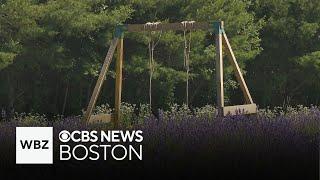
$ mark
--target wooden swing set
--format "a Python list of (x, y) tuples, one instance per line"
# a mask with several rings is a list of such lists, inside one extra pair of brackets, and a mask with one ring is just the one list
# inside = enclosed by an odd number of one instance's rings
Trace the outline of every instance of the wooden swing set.
[[(89, 123), (96, 122), (112, 122), (117, 126), (120, 120), (121, 113), (120, 110), (121, 102), (122, 80), (123, 56), (123, 40), (125, 32), (153, 32), (160, 31), (160, 32), (173, 30), (178, 31), (183, 31), (185, 40), (185, 51), (184, 56), (186, 71), (187, 69), (187, 76), (189, 72), (189, 67), (190, 39), (188, 46), (186, 39), (185, 31), (200, 30), (211, 30), (215, 35), (216, 59), (216, 76), (217, 96), (216, 103), (218, 110), (218, 114), (221, 116), (241, 114), (252, 114), (257, 112), (257, 106), (253, 101), (234, 54), (224, 29), (223, 21), (218, 21), (211, 23), (203, 22), (186, 21), (179, 23), (160, 23), (132, 24), (118, 25), (115, 30), (115, 36), (110, 45), (108, 52), (106, 56), (93, 92), (87, 108), (83, 118), (84, 121)], [(116, 68), (115, 66), (116, 73), (115, 90), (115, 105), (114, 103), (115, 110), (113, 114), (104, 114), (104, 113), (92, 115), (92, 112), (99, 94), (114, 53), (117, 48)], [(245, 104), (241, 105), (225, 106), (224, 101), (223, 70), (223, 45), (227, 52), (228, 59), (229, 59), (233, 68), (236, 77), (244, 96)], [(150, 66), (153, 60), (153, 52), (155, 45), (149, 41)], [(151, 89), (152, 67), (150, 67), (150, 90)], [(187, 79), (187, 96), (186, 101), (188, 104), (188, 76)], [(151, 91), (150, 92), (150, 104), (151, 106)]]

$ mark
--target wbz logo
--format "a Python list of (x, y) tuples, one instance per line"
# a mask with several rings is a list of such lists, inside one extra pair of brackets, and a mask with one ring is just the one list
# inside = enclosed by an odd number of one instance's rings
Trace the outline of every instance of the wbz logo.
[(16, 127), (16, 164), (53, 164), (53, 128), (51, 127)]
[(20, 143), (22, 147), (22, 149), (33, 149), (31, 148), (36, 149), (49, 149), (48, 145), (47, 147), (49, 140), (41, 140), (43, 141), (37, 140), (24, 140), (26, 141), (20, 140)]

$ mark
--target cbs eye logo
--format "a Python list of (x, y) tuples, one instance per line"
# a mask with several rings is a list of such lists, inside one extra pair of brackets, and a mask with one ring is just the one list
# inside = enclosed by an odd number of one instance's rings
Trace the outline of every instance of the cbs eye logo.
[(64, 130), (59, 133), (59, 137), (60, 141), (65, 143), (69, 141), (71, 137), (70, 133), (66, 130)]
[(71, 140), (73, 142), (97, 142), (98, 140), (97, 131), (87, 131), (85, 130), (81, 131), (77, 130), (70, 132), (66, 130), (64, 130), (59, 133), (59, 138), (60, 142), (65, 143), (69, 142)]

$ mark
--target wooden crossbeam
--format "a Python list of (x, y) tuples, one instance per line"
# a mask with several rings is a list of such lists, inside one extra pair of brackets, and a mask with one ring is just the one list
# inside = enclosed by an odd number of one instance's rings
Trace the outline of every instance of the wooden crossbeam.
[(208, 30), (212, 29), (212, 25), (210, 23), (204, 22), (194, 22), (193, 25), (187, 25), (186, 27), (181, 23), (161, 23), (155, 26), (150, 27), (146, 28), (146, 24), (129, 24), (123, 25), (126, 27), (126, 31), (131, 32), (135, 32), (152, 31), (167, 31), (174, 30), (172, 31), (183, 30)]
[(97, 98), (99, 94), (104, 80), (109, 66), (111, 62), (113, 55), (118, 43), (118, 38), (114, 38), (112, 42), (111, 43), (110, 47), (104, 61), (104, 63), (101, 69), (98, 79), (91, 97), (86, 111), (84, 116), (83, 119), (85, 122), (89, 122), (91, 114), (96, 102)]

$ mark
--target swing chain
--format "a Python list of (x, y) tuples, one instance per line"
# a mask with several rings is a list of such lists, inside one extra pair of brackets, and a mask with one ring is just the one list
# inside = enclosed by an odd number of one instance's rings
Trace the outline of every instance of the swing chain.
[(161, 22), (147, 22), (144, 26), (144, 30), (145, 32), (149, 31), (148, 50), (149, 48), (149, 103), (150, 109), (151, 111), (152, 97), (152, 79), (155, 68), (154, 53), (155, 48), (158, 44), (160, 40), (162, 35), (162, 31), (160, 31), (160, 34), (157, 41), (155, 42), (152, 36), (155, 34), (155, 31), (153, 30), (157, 29), (159, 24), (161, 24)]
[[(195, 21), (184, 21), (180, 23), (184, 24), (183, 25), (184, 29), (183, 33), (184, 31), (184, 41), (185, 45), (184, 54), (184, 65), (187, 70), (189, 69), (189, 63), (191, 48), (191, 41), (192, 33), (192, 29), (194, 25)], [(189, 31), (189, 38), (188, 41), (186, 36), (188, 26), (191, 27)]]
[[(184, 28), (183, 32), (184, 40), (184, 66), (186, 70), (187, 79), (186, 80), (186, 104), (188, 107), (189, 101), (189, 76), (190, 66), (189, 68), (190, 62), (191, 45), (192, 31), (192, 30), (194, 26), (195, 21), (184, 21), (182, 22), (181, 22)], [(186, 36), (188, 26), (190, 27), (189, 34), (189, 39), (187, 39), (187, 34)]]

